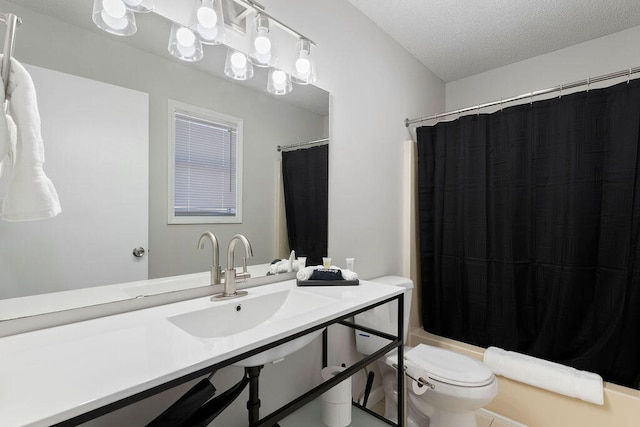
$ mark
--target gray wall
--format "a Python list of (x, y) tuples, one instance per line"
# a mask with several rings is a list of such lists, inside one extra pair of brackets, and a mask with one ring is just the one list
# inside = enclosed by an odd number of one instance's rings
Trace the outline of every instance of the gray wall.
[[(640, 50), (637, 45), (640, 38), (640, 25), (626, 30), (515, 63), (452, 82), (446, 83), (446, 109), (451, 110), (488, 102), (560, 85), (622, 70), (640, 65)], [(606, 86), (627, 80), (624, 78), (592, 85), (592, 88)], [(582, 91), (586, 87), (581, 87), (572, 91)], [(555, 93), (546, 97), (559, 96)], [(639, 78), (636, 73), (632, 78)], [(487, 113), (492, 110), (482, 110)], [(544, 99), (540, 97), (533, 100)]]

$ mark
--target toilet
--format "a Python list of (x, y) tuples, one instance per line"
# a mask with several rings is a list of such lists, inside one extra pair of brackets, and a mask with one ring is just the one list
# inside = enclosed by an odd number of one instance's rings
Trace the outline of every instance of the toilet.
[[(421, 387), (410, 378), (405, 377), (407, 388), (407, 426), (412, 427), (477, 427), (474, 411), (486, 405), (498, 394), (498, 383), (492, 371), (480, 361), (453, 351), (427, 345), (421, 344), (413, 348), (404, 346), (404, 359), (407, 370), (412, 376), (425, 379), (430, 385)], [(392, 365), (397, 363), (397, 349), (378, 360), (385, 397), (385, 417), (397, 423), (397, 374)], [(356, 323), (391, 334), (397, 334), (397, 305), (392, 302), (355, 316)], [(395, 276), (385, 276), (371, 281), (405, 288), (404, 299), (404, 342), (406, 340), (413, 287), (413, 282), (407, 278)], [(389, 341), (356, 329), (356, 345), (359, 352), (368, 356), (390, 342)]]

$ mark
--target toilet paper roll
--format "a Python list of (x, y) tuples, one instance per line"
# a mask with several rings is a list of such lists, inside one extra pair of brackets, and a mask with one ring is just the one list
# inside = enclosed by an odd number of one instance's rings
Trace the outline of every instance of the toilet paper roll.
[(412, 392), (417, 395), (421, 395), (425, 393), (427, 391), (428, 387), (426, 386), (420, 386), (418, 383), (418, 382), (411, 380), (411, 382)]
[[(322, 405), (322, 422), (329, 427), (345, 427), (351, 424), (351, 404), (352, 400), (351, 383), (351, 378), (349, 377), (321, 395)], [(346, 368), (333, 366), (322, 369), (321, 373), (323, 380), (327, 380), (343, 371)]]

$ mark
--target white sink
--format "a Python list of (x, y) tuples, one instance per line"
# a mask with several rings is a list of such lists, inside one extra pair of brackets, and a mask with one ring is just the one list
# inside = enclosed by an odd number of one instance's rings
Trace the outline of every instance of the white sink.
[[(335, 303), (336, 299), (295, 289), (263, 294), (249, 295), (241, 298), (220, 302), (211, 302), (211, 307), (170, 317), (169, 321), (184, 331), (193, 336), (210, 339), (221, 339), (244, 332), (257, 327), (268, 327), (269, 323), (285, 320), (295, 327), (296, 318), (316, 309)], [(323, 331), (319, 330), (233, 364), (237, 366), (256, 366), (279, 360), (303, 347), (309, 343)]]

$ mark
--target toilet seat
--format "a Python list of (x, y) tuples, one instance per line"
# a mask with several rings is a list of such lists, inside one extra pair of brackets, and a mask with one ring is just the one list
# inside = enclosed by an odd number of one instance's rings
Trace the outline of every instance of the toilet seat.
[(483, 387), (493, 382), (495, 378), (492, 371), (480, 361), (464, 355), (449, 350), (421, 344), (406, 352), (405, 357), (408, 361), (418, 366), (428, 373), (428, 377), (432, 380), (451, 385), (463, 387)]

